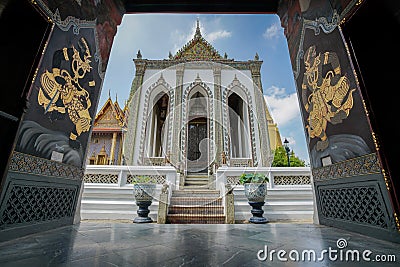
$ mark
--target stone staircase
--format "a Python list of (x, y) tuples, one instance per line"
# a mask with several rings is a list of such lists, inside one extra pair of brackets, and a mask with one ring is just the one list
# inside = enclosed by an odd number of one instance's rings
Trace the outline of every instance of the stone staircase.
[(185, 176), (184, 188), (187, 189), (208, 189), (209, 187), (209, 178), (207, 174), (189, 174)]
[(222, 199), (218, 190), (196, 189), (187, 189), (187, 187), (200, 186), (205, 186), (200, 184), (192, 185), (189, 184), (184, 190), (173, 190), (167, 216), (167, 223), (174, 224), (221, 224), (225, 223), (224, 208), (222, 204)]

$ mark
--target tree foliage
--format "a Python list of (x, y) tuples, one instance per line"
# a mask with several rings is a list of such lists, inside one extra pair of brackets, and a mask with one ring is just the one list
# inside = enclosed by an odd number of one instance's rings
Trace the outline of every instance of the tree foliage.
[[(274, 159), (272, 165), (272, 167), (287, 167), (288, 165), (288, 159), (285, 148), (283, 146), (279, 146), (274, 152)], [(290, 162), (290, 167), (304, 167), (305, 165), (305, 161), (301, 159), (296, 156), (293, 150), (289, 152)]]

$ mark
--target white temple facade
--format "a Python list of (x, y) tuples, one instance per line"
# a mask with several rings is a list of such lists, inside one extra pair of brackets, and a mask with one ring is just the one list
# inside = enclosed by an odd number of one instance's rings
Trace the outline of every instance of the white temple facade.
[(226, 55), (222, 56), (202, 37), (198, 21), (194, 37), (174, 55), (170, 55), (168, 59), (152, 60), (143, 58), (139, 50), (135, 62), (136, 71), (128, 102), (129, 111), (128, 124), (123, 150), (125, 165), (154, 165), (158, 166), (171, 165), (184, 177), (191, 175), (206, 175), (212, 178), (219, 167), (270, 167), (273, 157), (271, 149), (267, 122), (271, 120), (263, 94), (260, 71), (262, 63), (256, 54), (253, 59), (246, 61), (235, 61)]

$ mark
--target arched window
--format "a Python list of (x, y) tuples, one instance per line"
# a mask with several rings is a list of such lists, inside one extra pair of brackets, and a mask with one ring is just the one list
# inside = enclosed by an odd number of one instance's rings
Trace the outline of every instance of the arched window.
[(147, 118), (146, 127), (146, 144), (145, 157), (161, 157), (165, 156), (165, 151), (162, 149), (166, 147), (166, 141), (167, 127), (166, 125), (167, 121), (166, 119), (168, 115), (169, 98), (168, 94), (162, 92), (155, 97), (153, 103), (153, 107)]
[(228, 98), (229, 116), (230, 140), (230, 152), (232, 158), (251, 158), (251, 149), (250, 141), (251, 139), (249, 123), (249, 115), (248, 106), (246, 102), (237, 94), (233, 91)]

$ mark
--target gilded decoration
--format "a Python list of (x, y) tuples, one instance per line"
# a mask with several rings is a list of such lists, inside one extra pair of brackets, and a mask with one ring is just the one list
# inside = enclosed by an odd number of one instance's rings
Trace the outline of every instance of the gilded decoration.
[[(317, 54), (315, 45), (311, 45), (307, 50), (304, 57), (305, 71), (302, 86), (302, 97), (304, 108), (309, 114), (306, 127), (308, 131), (310, 138), (317, 138), (321, 139), (317, 143), (317, 150), (322, 151), (328, 147), (329, 141), (326, 132), (328, 122), (334, 125), (339, 124), (348, 117), (353, 105), (353, 93), (356, 89), (350, 89), (350, 84), (349, 80), (345, 75), (341, 75), (341, 69), (338, 57), (335, 52), (326, 52)], [(323, 75), (323, 68), (327, 65), (331, 65), (333, 68)]]
[[(84, 132), (89, 131), (92, 119), (89, 112), (91, 105), (88, 91), (80, 85), (80, 79), (84, 78), (86, 74), (90, 72), (92, 68), (91, 64), (91, 54), (85, 38), (81, 38), (78, 44), (78, 50), (72, 44), (72, 48), (64, 47), (61, 56), (62, 60), (68, 62), (71, 72), (63, 68), (61, 62), (58, 66), (54, 66), (51, 71), (45, 70), (40, 77), (40, 86), (38, 96), (38, 102), (43, 108), (45, 113), (53, 111), (60, 113), (67, 113), (71, 121), (75, 126), (75, 130), (70, 132), (70, 139), (74, 140)], [(95, 87), (95, 81), (91, 81), (88, 86)]]

